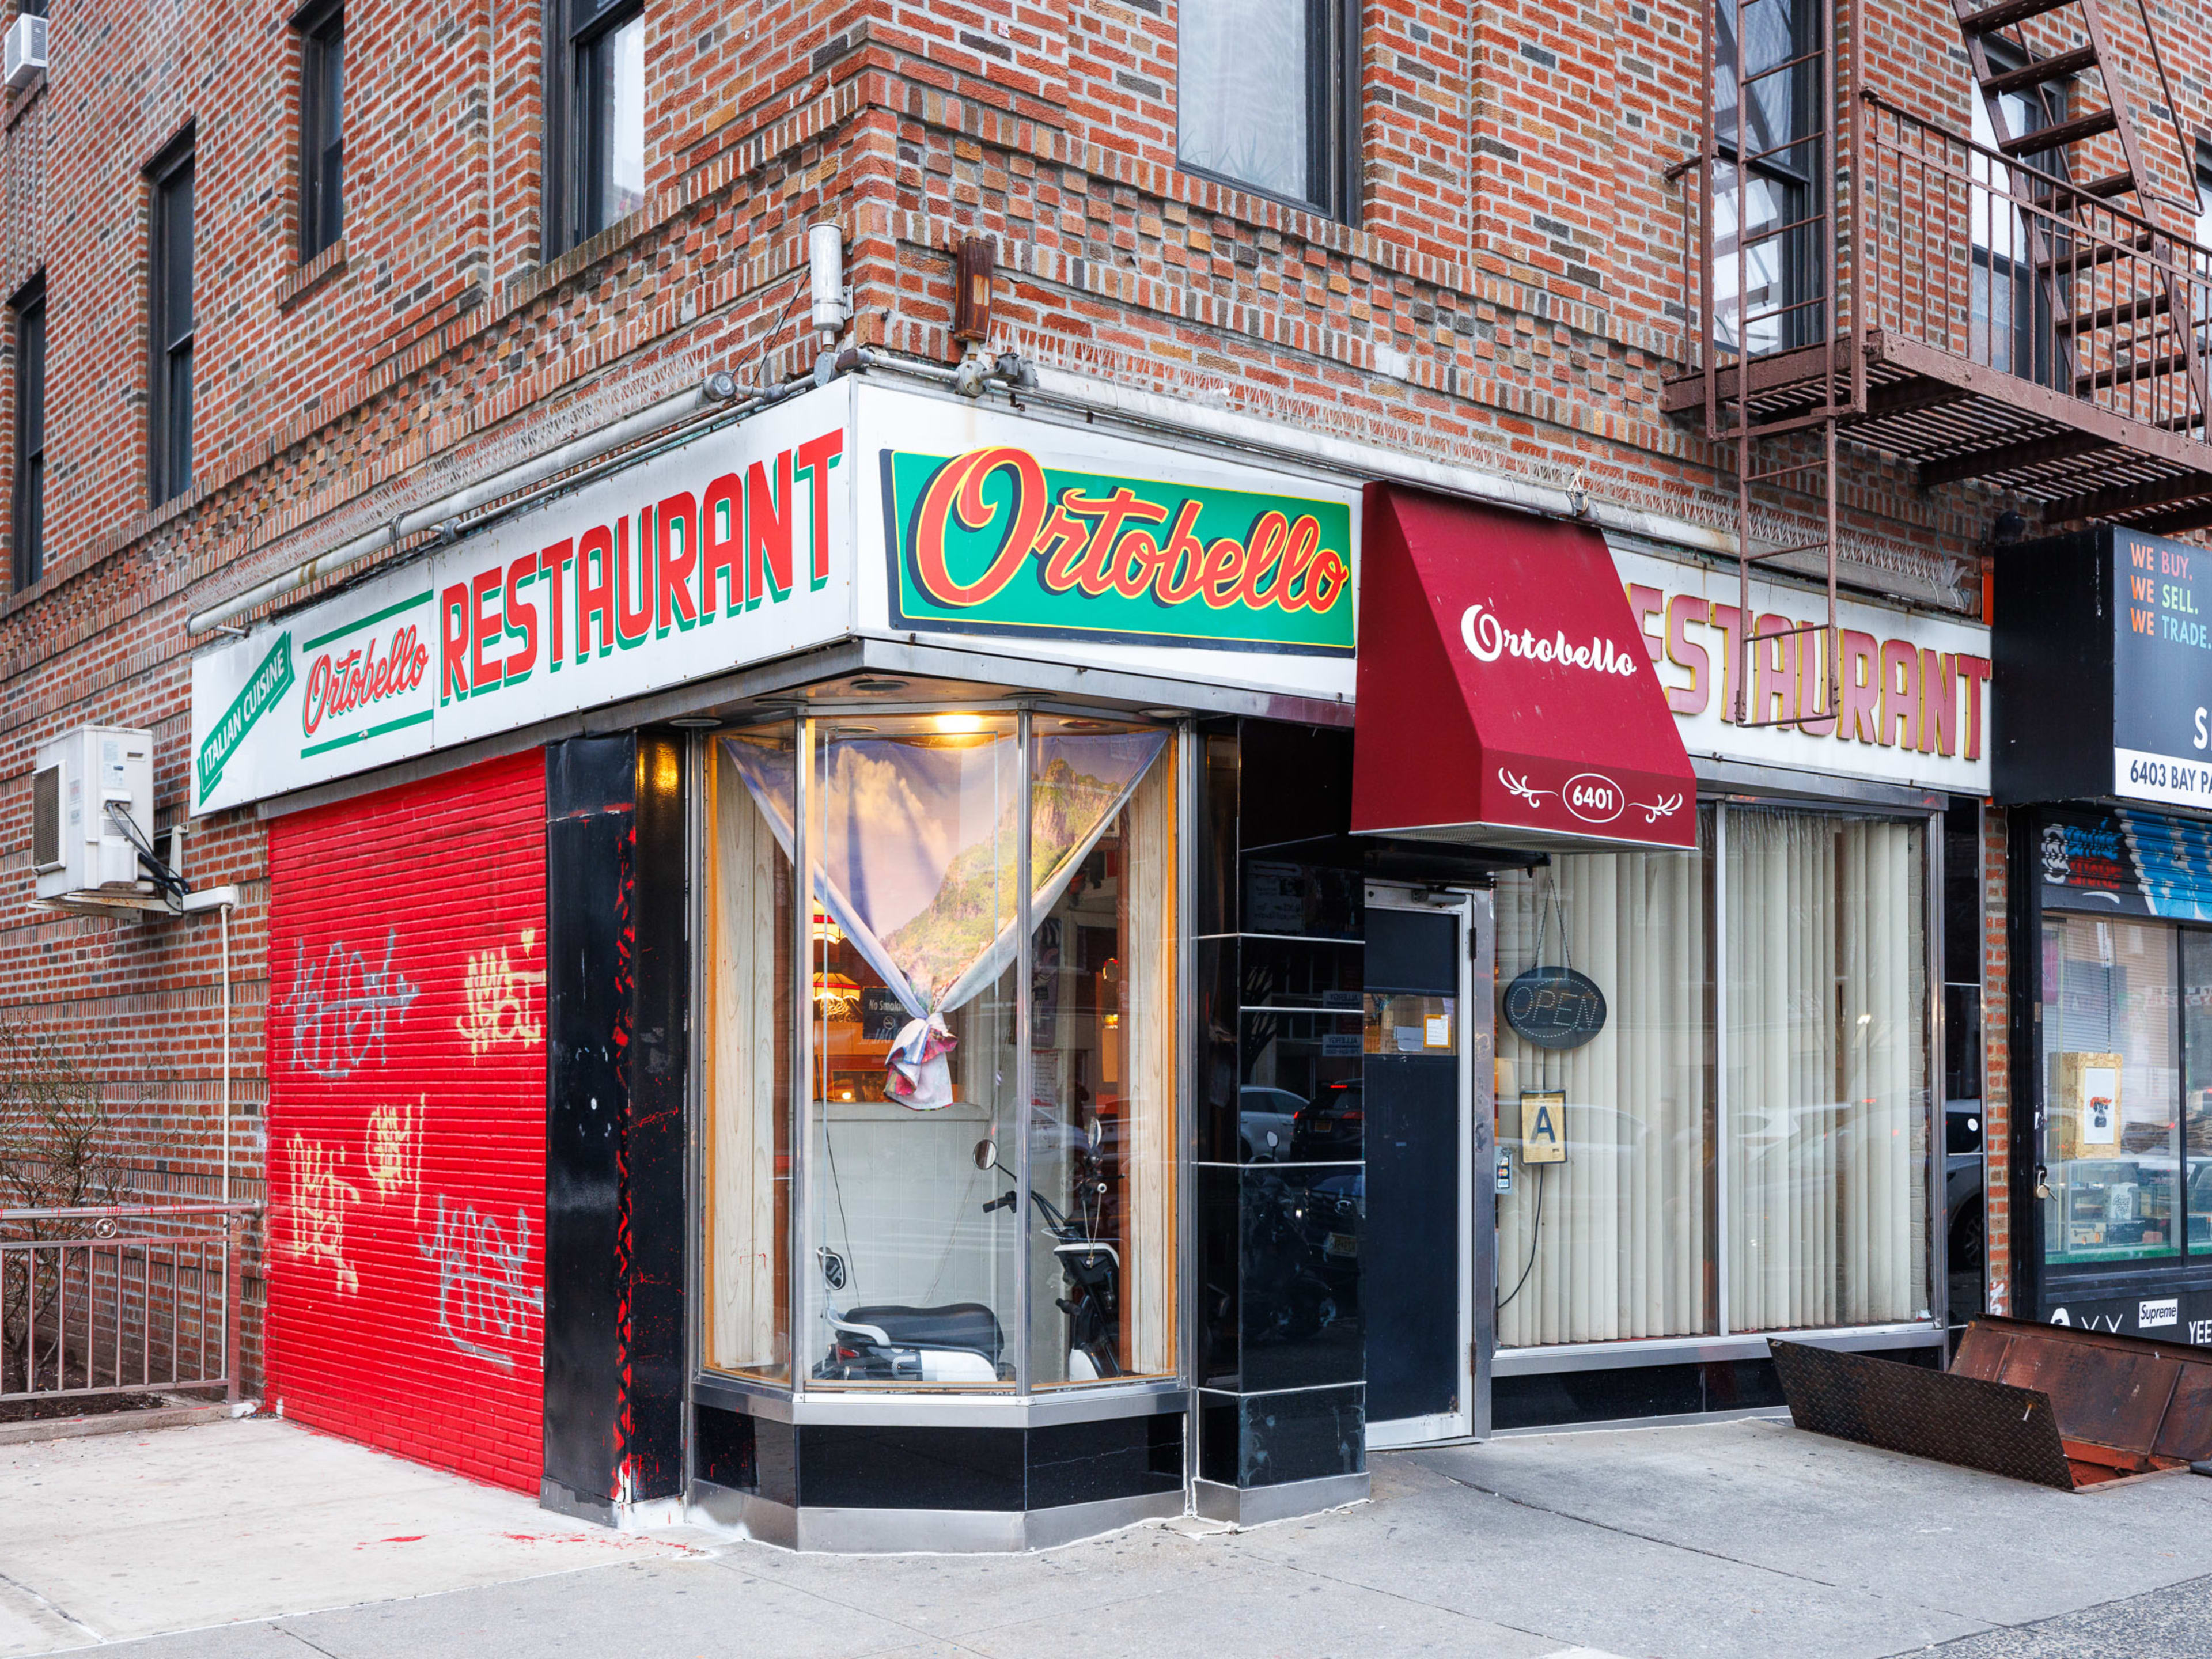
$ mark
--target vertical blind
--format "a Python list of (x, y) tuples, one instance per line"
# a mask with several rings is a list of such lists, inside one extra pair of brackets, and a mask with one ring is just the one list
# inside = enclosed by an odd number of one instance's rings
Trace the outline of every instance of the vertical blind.
[[(1559, 1054), (1539, 1049), (1498, 1023), (1499, 1146), (1512, 1156), (1512, 1190), (1498, 1196), (1498, 1343), (1516, 1346), (1711, 1334), (1789, 1328), (1909, 1320), (1927, 1315), (1929, 1105), (1924, 830), (1918, 824), (1731, 808), (1701, 814), (1699, 852), (1559, 855), (1547, 869), (1500, 877), (1498, 887), (1498, 983), (1534, 965), (1570, 965), (1596, 981), (1609, 1001), (1606, 1028), (1584, 1047)], [(1565, 1162), (1530, 1166), (1520, 1158), (1520, 1094), (1547, 1090), (1565, 1093)]]

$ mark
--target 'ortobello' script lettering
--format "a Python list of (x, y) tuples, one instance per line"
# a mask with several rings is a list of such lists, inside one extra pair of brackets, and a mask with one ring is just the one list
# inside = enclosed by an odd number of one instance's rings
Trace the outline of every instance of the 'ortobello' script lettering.
[(1468, 649), (1480, 662), (1491, 663), (1504, 655), (1626, 678), (1638, 672), (1634, 657), (1600, 637), (1585, 643), (1570, 642), (1560, 630), (1549, 638), (1538, 637), (1531, 629), (1513, 630), (1501, 622), (1496, 612), (1480, 603), (1468, 606), (1461, 618), (1461, 634)]

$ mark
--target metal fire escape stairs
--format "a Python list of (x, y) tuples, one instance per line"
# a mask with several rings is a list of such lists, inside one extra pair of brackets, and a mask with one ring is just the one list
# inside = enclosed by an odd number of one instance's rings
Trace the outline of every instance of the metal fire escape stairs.
[[(1837, 592), (1839, 431), (1902, 420), (1961, 399), (1959, 387), (1928, 379), (1869, 382), (1865, 343), (1879, 331), (1886, 273), (1869, 274), (1856, 246), (1838, 250), (1841, 231), (1870, 240), (1889, 180), (1869, 167), (1869, 125), (1883, 100), (1865, 88), (1862, 27), (1852, 21), (1838, 58), (1838, 0), (1820, 0), (1816, 33), (1805, 40), (1776, 35), (1780, 0), (1713, 0), (1705, 14), (1705, 99), (1700, 149), (1668, 173), (1699, 172), (1702, 304), (1692, 307), (1685, 269), (1684, 319), (1703, 316), (1697, 371), (1676, 382), (1676, 409), (1700, 376), (1707, 440), (1733, 463), (1740, 598), (1731, 715), (1742, 726), (1825, 723), (1840, 706)], [(2099, 0), (1951, 0), (2000, 155), (2013, 161), (1980, 193), (2014, 201), (2050, 343), (2028, 375), (2057, 391), (2151, 409), (2164, 430), (2206, 438), (2205, 270), (2185, 273), (2198, 204), (2161, 192), (2148, 170), (2124, 75)], [(1752, 567), (1805, 553), (1820, 555), (1828, 596), (1825, 626), (1753, 616)], [(1923, 483), (2003, 472), (1975, 463), (1993, 454), (2028, 465), (2109, 449), (2111, 440), (2066, 432), (1921, 466)], [(1786, 483), (1820, 501), (1820, 537), (1761, 546), (1754, 531), (1754, 489)], [(2209, 493), (2180, 479), (2071, 496), (2061, 505), (2111, 505), (2159, 528), (2136, 511)], [(2144, 257), (2166, 262), (2160, 276), (2100, 298), (2099, 269)], [(1790, 349), (1796, 361), (1781, 396), (1754, 373), (1759, 354)], [(2175, 106), (2147, 8), (2136, 2), (2169, 115)], [(1769, 653), (1767, 685), (1796, 685), (1777, 715), (1771, 694), (1753, 699), (1759, 653)], [(1811, 273), (1796, 292), (1768, 292), (1759, 277), (1788, 270)], [(2014, 99), (2031, 104), (2031, 118), (2014, 131)], [(2182, 143), (2183, 176), (2194, 178), (2190, 147)], [(1819, 672), (1807, 672), (1805, 653), (1820, 649)]]
[[(2172, 244), (2149, 229), (2123, 240), (2166, 269), (2148, 293), (2099, 304), (2094, 273), (2112, 258), (2106, 245), (2069, 238), (2062, 227), (2092, 216), (2100, 203), (2131, 202), (2135, 214), (2154, 227), (2178, 210), (2185, 240), (2192, 233), (2199, 204), (2159, 191), (2144, 162), (2142, 136), (2100, 0), (1999, 0), (1990, 6), (1952, 0), (1997, 149), (2034, 167), (2008, 169), (2008, 188), (2015, 200), (2044, 210), (2021, 216), (2039, 301), (2054, 320), (2056, 380), (2081, 395), (2114, 386), (2152, 383), (2146, 400), (2168, 430), (2200, 427), (2207, 402), (2202, 317), (2192, 317), (2185, 273), (2172, 268)], [(2136, 9), (2186, 177), (2194, 171), (2153, 25), (2142, 0)], [(2008, 105), (2014, 97), (2033, 103), (2034, 125), (2015, 133)], [(2195, 396), (2165, 396), (2154, 383), (2177, 375)], [(2081, 106), (2069, 94), (2092, 94), (2099, 100)]]

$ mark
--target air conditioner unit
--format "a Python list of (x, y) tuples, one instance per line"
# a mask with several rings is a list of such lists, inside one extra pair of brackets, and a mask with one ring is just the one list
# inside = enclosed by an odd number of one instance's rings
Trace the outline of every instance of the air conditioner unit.
[(118, 814), (125, 814), (150, 844), (153, 819), (153, 733), (138, 728), (81, 727), (39, 748), (33, 775), (33, 863), (39, 900), (64, 903), (128, 903), (152, 896), (155, 887), (141, 872), (138, 848)]
[(20, 90), (48, 68), (48, 21), (44, 15), (20, 15), (8, 26), (4, 40), (4, 81), (9, 90)]

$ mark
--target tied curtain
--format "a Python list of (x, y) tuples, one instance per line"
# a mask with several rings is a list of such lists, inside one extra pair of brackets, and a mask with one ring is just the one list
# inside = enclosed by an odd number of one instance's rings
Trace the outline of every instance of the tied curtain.
[[(1705, 1255), (1707, 1137), (1706, 859), (1701, 854), (1626, 852), (1556, 857), (1550, 870), (1499, 876), (1497, 886), (1497, 977), (1501, 988), (1532, 965), (1560, 965), (1564, 927), (1565, 959), (1599, 984), (1609, 1004), (1606, 1026), (1583, 1047), (1561, 1053), (1540, 1049), (1497, 1022), (1499, 1144), (1515, 1148), (1512, 1191), (1498, 1198), (1498, 1343), (1516, 1346), (1700, 1334), (1707, 1328)], [(1566, 1161), (1529, 1166), (1518, 1158), (1521, 1091), (1565, 1091)]]
[[(821, 746), (811, 836), (813, 895), (913, 1019), (951, 1013), (994, 982), (1016, 957), (1018, 757), (1012, 723), (960, 737), (841, 735), (833, 728)], [(1030, 789), (1031, 912), (1046, 914), (1165, 746), (1165, 732), (1147, 731), (1058, 735), (1040, 741)], [(793, 763), (790, 752), (726, 740), (724, 747), (787, 857), (793, 843)]]
[(1919, 826), (1731, 810), (1726, 839), (1729, 1042), (1729, 1328), (1740, 1331), (1904, 1321), (1925, 1316), (1927, 1116), (1925, 1110), (1923, 872)]

